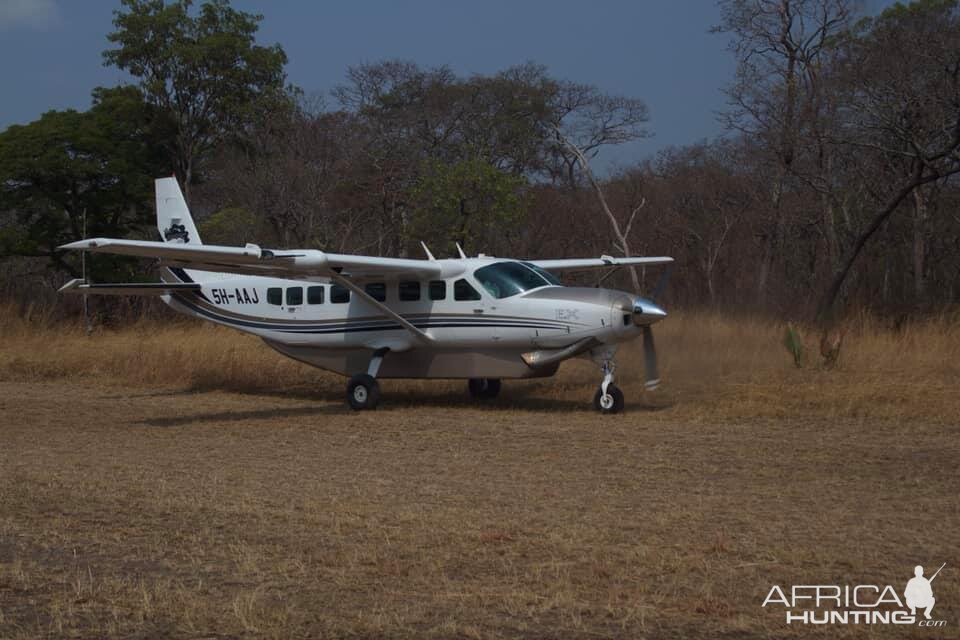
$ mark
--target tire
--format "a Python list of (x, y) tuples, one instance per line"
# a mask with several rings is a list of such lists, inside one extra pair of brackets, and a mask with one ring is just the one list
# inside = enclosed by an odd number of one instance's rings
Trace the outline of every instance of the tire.
[(613, 414), (621, 412), (624, 407), (624, 396), (621, 390), (613, 384), (607, 386), (607, 391), (610, 398), (607, 402), (603, 402), (603, 397), (602, 387), (597, 389), (593, 402), (595, 409), (605, 414)]
[(501, 379), (478, 378), (468, 380), (468, 387), (470, 394), (473, 398), (482, 399), (491, 399), (496, 397), (499, 393), (501, 389)]
[(347, 387), (347, 401), (351, 408), (355, 410), (360, 410), (373, 409), (377, 406), (380, 395), (379, 385), (375, 378), (365, 373), (355, 375), (350, 378)]

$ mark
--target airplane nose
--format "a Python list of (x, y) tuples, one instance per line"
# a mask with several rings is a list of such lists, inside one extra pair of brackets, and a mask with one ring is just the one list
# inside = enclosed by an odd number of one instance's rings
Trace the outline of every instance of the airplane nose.
[(643, 326), (652, 324), (666, 317), (667, 313), (661, 308), (650, 300), (643, 298), (638, 298), (634, 301), (632, 319), (635, 326)]

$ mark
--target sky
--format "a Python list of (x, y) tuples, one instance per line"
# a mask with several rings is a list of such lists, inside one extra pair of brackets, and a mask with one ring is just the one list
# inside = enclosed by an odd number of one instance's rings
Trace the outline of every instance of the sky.
[[(232, 0), (235, 8), (263, 15), (258, 40), (262, 44), (280, 43), (288, 55), (287, 78), (310, 95), (325, 95), (330, 105), (329, 90), (343, 82), (348, 66), (388, 59), (407, 59), (426, 67), (446, 65), (459, 75), (489, 74), (529, 60), (545, 65), (553, 77), (592, 84), (606, 92), (644, 100), (650, 109), (652, 137), (607, 152), (599, 159), (603, 169), (611, 170), (638, 162), (664, 148), (694, 143), (724, 133), (716, 114), (725, 108), (724, 86), (730, 82), (736, 67), (725, 36), (708, 32), (720, 19), (714, 0), (482, 0), (405, 0), (274, 1)], [(88, 109), (91, 89), (131, 81), (122, 71), (102, 66), (102, 55), (119, 0), (0, 0), (0, 73), (6, 87), (0, 107), (0, 128), (29, 122), (51, 109)]]

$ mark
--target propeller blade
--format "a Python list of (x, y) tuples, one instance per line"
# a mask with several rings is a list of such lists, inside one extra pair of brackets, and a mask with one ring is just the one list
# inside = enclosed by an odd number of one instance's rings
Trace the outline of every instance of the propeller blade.
[(643, 339), (646, 381), (645, 385), (648, 390), (654, 390), (659, 386), (660, 382), (657, 364), (657, 358), (652, 329), (649, 325), (643, 325)]

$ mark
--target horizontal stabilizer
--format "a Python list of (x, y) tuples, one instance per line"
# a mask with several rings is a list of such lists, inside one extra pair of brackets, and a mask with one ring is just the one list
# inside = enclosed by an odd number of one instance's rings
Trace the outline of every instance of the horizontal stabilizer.
[(157, 296), (167, 295), (179, 292), (190, 291), (201, 291), (201, 285), (197, 283), (125, 283), (103, 284), (90, 284), (81, 279), (74, 279), (60, 288), (59, 293), (67, 293), (97, 295), (124, 295)]

